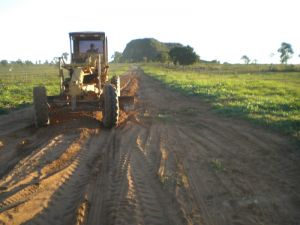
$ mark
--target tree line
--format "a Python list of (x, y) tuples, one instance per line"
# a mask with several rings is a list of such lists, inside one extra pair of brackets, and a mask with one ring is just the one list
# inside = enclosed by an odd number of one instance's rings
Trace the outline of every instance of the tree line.
[[(29, 60), (24, 60), (18, 59), (15, 61), (9, 61), (5, 59), (1, 60), (0, 61), (0, 65), (6, 66), (7, 65), (56, 65), (58, 62), (58, 58), (60, 57), (54, 57), (51, 61), (45, 60), (46, 61), (39, 60), (35, 60), (37, 61), (33, 62)], [(69, 53), (65, 52), (62, 54), (63, 59), (67, 61), (68, 59)]]
[(15, 61), (9, 61), (5, 59), (1, 60), (0, 59), (0, 63), (2, 66), (11, 65), (55, 65), (56, 63), (53, 59), (52, 61), (44, 60), (46, 61), (38, 60), (34, 62), (33, 62), (29, 60), (24, 60), (24, 61), (20, 59), (19, 59)]

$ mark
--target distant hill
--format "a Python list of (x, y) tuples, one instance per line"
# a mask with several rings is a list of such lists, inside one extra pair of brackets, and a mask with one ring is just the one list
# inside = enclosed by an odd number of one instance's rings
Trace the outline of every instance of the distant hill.
[(156, 61), (159, 55), (164, 52), (168, 53), (170, 49), (176, 46), (183, 46), (179, 43), (164, 43), (157, 40), (153, 38), (145, 38), (143, 39), (136, 39), (129, 42), (124, 50), (122, 54), (122, 61), (125, 62), (138, 62), (146, 60), (149, 61)]

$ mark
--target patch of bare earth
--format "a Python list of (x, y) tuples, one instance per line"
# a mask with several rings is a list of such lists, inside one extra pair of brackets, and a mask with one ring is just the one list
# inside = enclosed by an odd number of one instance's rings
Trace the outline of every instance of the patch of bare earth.
[(27, 118), (22, 122), (18, 116), (0, 118), (0, 144), (0, 224), (173, 224), (234, 224), (238, 225), (263, 224), (293, 225), (300, 224), (300, 166), (299, 153), (287, 138), (238, 120), (219, 117), (212, 113), (208, 105), (197, 98), (189, 97), (170, 91), (158, 82), (146, 76), (139, 70), (134, 70), (122, 77), (123, 95), (135, 95), (135, 110), (130, 112), (121, 112), (119, 127), (109, 130), (103, 129), (93, 114), (82, 113), (69, 115), (54, 115), (51, 126), (38, 129), (30, 126), (30, 113), (26, 111)]

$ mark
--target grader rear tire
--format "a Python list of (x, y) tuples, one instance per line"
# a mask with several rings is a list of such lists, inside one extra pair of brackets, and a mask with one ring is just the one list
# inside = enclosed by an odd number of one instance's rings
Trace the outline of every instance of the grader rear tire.
[(117, 92), (116, 88), (112, 85), (110, 84), (108, 84), (104, 86), (104, 100), (103, 119), (103, 123), (104, 127), (109, 128), (115, 127), (118, 123), (119, 111), (119, 103), (118, 99)]
[(47, 99), (46, 88), (42, 86), (38, 87), (34, 87), (33, 92), (34, 113), (34, 120), (36, 127), (41, 127), (46, 126), (49, 122), (49, 112), (48, 108)]
[(115, 86), (118, 98), (120, 95), (120, 90), (121, 92), (120, 88), (121, 90), (120, 83), (120, 77), (115, 75), (115, 77), (114, 75), (111, 79), (111, 84)]

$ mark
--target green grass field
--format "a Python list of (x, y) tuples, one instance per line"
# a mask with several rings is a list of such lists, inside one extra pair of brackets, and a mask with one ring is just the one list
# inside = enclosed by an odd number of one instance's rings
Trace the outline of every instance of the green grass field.
[(193, 67), (179, 68), (145, 64), (142, 67), (146, 74), (164, 83), (171, 88), (182, 92), (189, 95), (196, 95), (201, 97), (212, 104), (215, 111), (224, 115), (241, 118), (253, 121), (253, 122), (271, 127), (284, 133), (296, 137), (299, 141), (300, 137), (300, 72), (264, 72), (268, 67), (251, 65), (251, 73), (247, 73), (247, 65), (243, 66), (232, 66), (230, 71), (230, 66), (226, 66), (226, 69), (210, 66), (212, 68), (204, 67)]
[[(5, 66), (0, 66), (0, 114), (6, 113), (12, 110), (28, 105), (32, 103), (32, 91), (34, 86), (42, 85), (46, 86), (48, 95), (55, 95), (59, 94), (59, 83), (58, 70), (57, 66), (53, 65), (9, 65)], [(110, 64), (110, 75), (121, 75), (129, 69), (129, 64)]]

